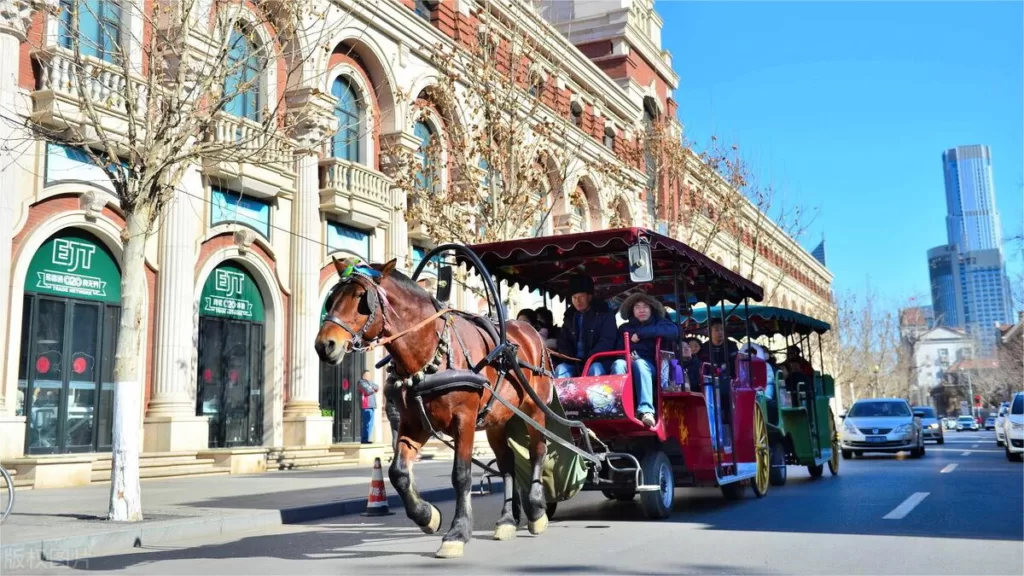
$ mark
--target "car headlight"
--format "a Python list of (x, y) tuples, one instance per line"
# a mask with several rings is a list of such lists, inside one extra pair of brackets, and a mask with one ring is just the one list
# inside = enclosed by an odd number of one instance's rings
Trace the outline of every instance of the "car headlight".
[(912, 428), (912, 424), (904, 424), (899, 426), (894, 429), (893, 433), (898, 434), (905, 434), (911, 432)]
[(855, 434), (859, 434), (858, 429), (848, 420), (846, 420), (843, 427), (845, 432)]
[(940, 426), (936, 423), (933, 423), (929, 425), (929, 428), (934, 429), (938, 429), (939, 427)]

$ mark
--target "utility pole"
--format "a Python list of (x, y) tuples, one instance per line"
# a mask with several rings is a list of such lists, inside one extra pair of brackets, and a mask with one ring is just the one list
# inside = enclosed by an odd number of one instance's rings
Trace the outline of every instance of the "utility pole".
[[(973, 419), (977, 417), (975, 409), (975, 402), (972, 383), (970, 370), (966, 371), (967, 376), (967, 380), (969, 391), (969, 401), (970, 411)], [(963, 371), (963, 368), (960, 369)]]

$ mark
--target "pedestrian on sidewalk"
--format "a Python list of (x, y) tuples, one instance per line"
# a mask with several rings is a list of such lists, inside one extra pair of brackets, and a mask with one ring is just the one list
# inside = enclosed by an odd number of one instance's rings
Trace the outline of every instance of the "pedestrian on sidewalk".
[(359, 381), (358, 386), (362, 395), (362, 428), (361, 443), (366, 444), (371, 443), (371, 438), (373, 430), (375, 410), (377, 406), (376, 401), (376, 394), (379, 389), (378, 385), (370, 380), (371, 376), (371, 372), (366, 370)]

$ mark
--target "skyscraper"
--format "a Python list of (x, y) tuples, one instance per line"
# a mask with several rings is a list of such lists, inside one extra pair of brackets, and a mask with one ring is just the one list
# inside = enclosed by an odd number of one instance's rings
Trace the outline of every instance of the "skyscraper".
[(954, 148), (943, 152), (947, 209), (947, 244), (928, 250), (930, 282), (935, 319), (938, 324), (966, 329), (978, 342), (978, 352), (984, 355), (993, 349), (997, 324), (1012, 322), (1010, 291), (1001, 248), (1001, 232), (993, 182), (991, 156), (988, 146), (974, 145)]
[(942, 156), (945, 175), (947, 214), (946, 219), (948, 244), (957, 246), (961, 252), (991, 249), (1001, 249), (1001, 230), (995, 199), (990, 149), (985, 145), (959, 146), (945, 151)]

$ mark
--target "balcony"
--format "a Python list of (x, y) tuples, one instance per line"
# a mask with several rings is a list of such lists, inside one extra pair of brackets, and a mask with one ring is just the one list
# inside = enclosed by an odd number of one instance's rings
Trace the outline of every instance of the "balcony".
[[(440, 230), (442, 236), (455, 237), (454, 230), (468, 229), (472, 219), (469, 214), (470, 209), (462, 205), (445, 205), (441, 210), (441, 221), (436, 229)], [(438, 239), (431, 235), (427, 221), (418, 217), (408, 216), (408, 238), (428, 248), (435, 246)], [(452, 231), (452, 233), (445, 232)]]
[(293, 148), (289, 141), (283, 137), (269, 132), (258, 122), (221, 112), (217, 115), (211, 128), (204, 137), (210, 151), (203, 161), (205, 173), (209, 176), (223, 179), (228, 187), (236, 188), (254, 196), (270, 200), (283, 192), (294, 191), (294, 175)]
[(343, 223), (363, 228), (376, 228), (381, 222), (388, 222), (395, 207), (392, 189), (392, 181), (384, 175), (358, 163), (336, 158), (326, 158), (320, 161), (320, 210), (336, 215)]
[(561, 213), (553, 216), (553, 229), (555, 234), (569, 234), (583, 231), (583, 218), (581, 215), (574, 213), (569, 214), (565, 213)]
[[(57, 129), (86, 125), (85, 110), (79, 94), (78, 82), (85, 78), (87, 85), (83, 87), (85, 94), (103, 116), (101, 120), (104, 128), (116, 134), (125, 134), (127, 127), (124, 96), (127, 91), (127, 82), (122, 68), (118, 65), (88, 56), (83, 57), (84, 72), (75, 72), (74, 54), (56, 45), (32, 50), (31, 57), (38, 66), (36, 86), (31, 95), (33, 105), (32, 120), (37, 123)], [(137, 83), (140, 102), (145, 98), (142, 94), (143, 84)]]

